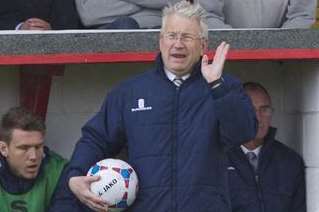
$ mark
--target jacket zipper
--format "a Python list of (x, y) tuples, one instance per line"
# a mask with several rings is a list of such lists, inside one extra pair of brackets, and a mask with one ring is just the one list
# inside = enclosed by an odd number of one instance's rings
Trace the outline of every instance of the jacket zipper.
[(173, 212), (177, 212), (177, 136), (177, 128), (178, 130), (177, 124), (178, 110), (180, 90), (180, 87), (175, 87), (175, 91), (174, 110), (174, 114), (172, 122), (173, 130), (172, 129), (173, 136), (172, 134), (173, 139), (172, 146), (172, 210)]
[(258, 174), (256, 173), (254, 173), (255, 180), (257, 189), (257, 195), (259, 203), (260, 209), (261, 212), (264, 212), (265, 210), (263, 198), (262, 192), (262, 188), (260, 182), (260, 178)]

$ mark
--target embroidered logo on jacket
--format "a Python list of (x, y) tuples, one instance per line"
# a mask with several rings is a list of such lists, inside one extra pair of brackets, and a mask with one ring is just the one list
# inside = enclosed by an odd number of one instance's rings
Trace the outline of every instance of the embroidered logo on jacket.
[(227, 169), (230, 170), (237, 170), (232, 166), (228, 166)]
[(132, 108), (131, 110), (132, 112), (141, 111), (152, 110), (152, 107), (150, 106), (145, 107), (145, 100), (141, 98), (142, 99), (138, 99), (138, 107), (136, 108)]

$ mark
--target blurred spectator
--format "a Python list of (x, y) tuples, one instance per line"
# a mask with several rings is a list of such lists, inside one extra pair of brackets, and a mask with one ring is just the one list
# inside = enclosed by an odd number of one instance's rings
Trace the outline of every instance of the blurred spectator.
[(258, 121), (258, 130), (255, 138), (239, 147), (231, 149), (228, 153), (229, 162), (228, 167), (230, 192), (232, 212), (306, 212), (305, 188), (304, 164), (301, 157), (294, 151), (275, 139), (275, 135), (276, 129), (270, 126), (273, 111), (271, 102), (271, 98), (267, 91), (261, 84), (253, 82), (248, 82), (243, 85), (245, 90), (251, 99), (256, 112), (256, 116)]
[(75, 29), (80, 28), (81, 24), (75, 6), (74, 0), (4, 0), (0, 8), (0, 30), (46, 30)]
[(315, 21), (315, 17), (317, 0), (258, 0), (260, 1), (252, 0), (199, 0), (204, 8), (209, 12), (208, 23), (209, 28), (283, 28), (310, 28)]
[(125, 29), (148, 28), (160, 28), (161, 24), (162, 9), (166, 6), (168, 2), (173, 2), (178, 0), (152, 0), (154, 1), (146, 0), (103, 0), (75, 0), (77, 9), (82, 22), (85, 27), (90, 28), (118, 29)]

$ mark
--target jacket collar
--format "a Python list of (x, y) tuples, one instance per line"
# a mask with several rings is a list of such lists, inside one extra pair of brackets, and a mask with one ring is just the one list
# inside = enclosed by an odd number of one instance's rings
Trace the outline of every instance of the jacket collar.
[[(268, 165), (271, 160), (272, 160), (273, 156), (272, 146), (275, 141), (276, 129), (277, 128), (271, 127), (270, 127), (268, 132), (266, 136), (265, 135), (264, 143), (259, 154), (258, 171), (259, 173), (263, 173), (263, 171)], [(246, 173), (250, 173), (250, 167), (246, 157), (240, 147), (238, 147), (230, 149), (229, 159), (233, 162), (238, 169), (242, 170), (241, 173), (244, 176), (246, 176), (245, 172)]]
[[(168, 80), (168, 79), (165, 73), (164, 68), (164, 64), (163, 62), (161, 53), (159, 53), (156, 58), (155, 63), (156, 63), (156, 67), (155, 72), (161, 76), (161, 78)], [(191, 80), (201, 75), (201, 62), (202, 56), (197, 63), (196, 62), (191, 73), (191, 76), (186, 81)]]

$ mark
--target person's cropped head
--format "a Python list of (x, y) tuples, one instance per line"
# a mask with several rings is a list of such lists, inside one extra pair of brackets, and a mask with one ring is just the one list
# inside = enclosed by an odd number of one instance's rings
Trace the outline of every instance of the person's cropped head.
[(251, 99), (253, 105), (256, 112), (256, 116), (258, 121), (258, 129), (256, 137), (257, 140), (261, 140), (267, 135), (271, 122), (273, 110), (270, 96), (266, 89), (261, 84), (254, 82), (248, 82), (244, 83), (244, 89), (247, 94)]
[(3, 115), (1, 122), (0, 131), (0, 152), (4, 158), (5, 157), (10, 169), (12, 173), (19, 177), (27, 179), (33, 179), (37, 176), (44, 154), (43, 150), (44, 144), (44, 139), (46, 128), (44, 123), (41, 119), (30, 112), (20, 107), (16, 107), (10, 109), (7, 113)]
[(162, 27), (160, 37), (160, 49), (165, 68), (177, 75), (183, 75), (190, 72), (195, 63), (199, 61), (200, 58), (204, 53), (207, 47), (208, 31), (207, 24), (205, 23), (206, 11), (197, 3), (193, 4), (184, 0), (172, 5), (170, 5), (163, 10)]

